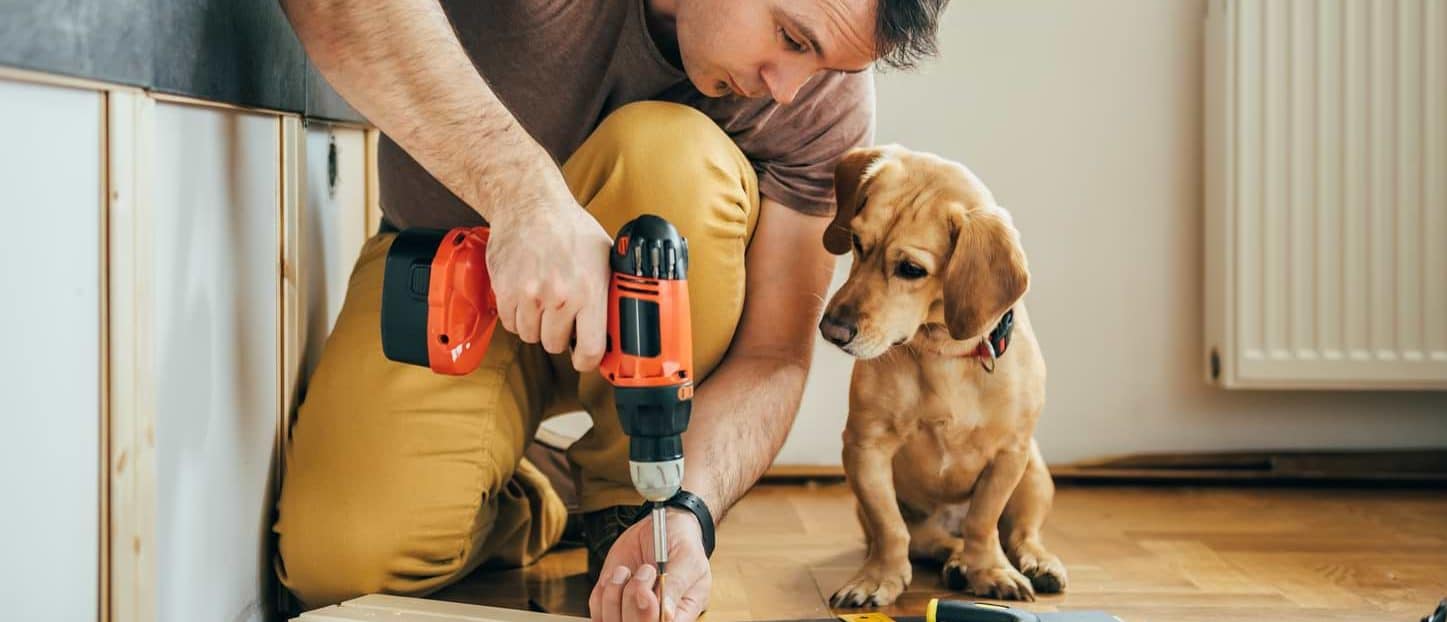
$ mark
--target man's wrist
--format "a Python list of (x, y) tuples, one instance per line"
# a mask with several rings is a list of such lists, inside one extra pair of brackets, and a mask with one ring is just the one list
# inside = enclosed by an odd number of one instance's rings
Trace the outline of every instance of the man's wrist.
[[(577, 202), (557, 168), (549, 170), (519, 164), (512, 172), (504, 175), (477, 174), (476, 178), (479, 184), (477, 191), (484, 204), (476, 208), (492, 227), (511, 228), (513, 223), (547, 217), (563, 208), (576, 206)], [(544, 158), (547, 162), (540, 167), (553, 167), (552, 160)]]
[(698, 478), (691, 480), (686, 476), (682, 489), (691, 493), (703, 502), (712, 520), (713, 526), (717, 526), (728, 506), (719, 496), (718, 490), (702, 484), (707, 478)]
[[(684, 488), (666, 501), (661, 503), (665, 508), (667, 513), (680, 512), (690, 514), (695, 518), (700, 530), (702, 542), (706, 555), (711, 556), (715, 545), (716, 519), (706, 503), (697, 495)], [(633, 522), (642, 521), (658, 505), (653, 502), (645, 502), (639, 509), (638, 513)]]
[(715, 532), (716, 522), (710, 509), (701, 497), (685, 489), (680, 491), (663, 504), (670, 509), (675, 509), (693, 514), (697, 518), (701, 531), (702, 541), (706, 555), (711, 556), (715, 543)]

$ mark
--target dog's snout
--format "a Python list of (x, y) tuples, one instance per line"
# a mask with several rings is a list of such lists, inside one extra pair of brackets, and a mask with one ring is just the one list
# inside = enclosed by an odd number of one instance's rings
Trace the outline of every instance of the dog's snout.
[(852, 312), (846, 308), (841, 308), (830, 313), (826, 313), (821, 320), (819, 327), (822, 335), (832, 343), (842, 347), (851, 342), (857, 334), (857, 325), (854, 320)]

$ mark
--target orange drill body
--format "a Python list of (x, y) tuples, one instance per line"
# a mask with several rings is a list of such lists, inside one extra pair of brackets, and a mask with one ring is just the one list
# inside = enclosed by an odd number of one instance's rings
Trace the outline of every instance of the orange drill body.
[[(611, 276), (607, 320), (607, 348), (598, 370), (613, 387), (623, 431), (630, 435), (630, 460), (647, 465), (674, 464), (681, 474), (682, 436), (690, 418), (694, 384), (687, 275), (687, 241), (664, 219), (646, 214), (622, 226), (610, 253)], [(459, 227), (448, 230), (410, 229), (400, 232), (389, 250), (384, 273), (382, 316), (383, 350), (388, 359), (426, 366), (443, 375), (467, 375), (480, 365), (495, 329), (498, 312), (486, 263), (486, 249), (490, 232), (487, 227)], [(668, 472), (654, 486), (635, 482), (643, 495), (651, 500), (674, 488), (682, 475)]]
[[(612, 278), (609, 296), (609, 310), (616, 310), (642, 301), (658, 305), (656, 338), (650, 336), (645, 339), (655, 339), (660, 347), (655, 351), (644, 351), (640, 354), (625, 353), (622, 347), (608, 347), (599, 370), (614, 386), (623, 387), (691, 386), (693, 353), (689, 323), (690, 311), (686, 281), (653, 279), (615, 273)], [(607, 327), (610, 344), (623, 343), (623, 313), (610, 312)]]

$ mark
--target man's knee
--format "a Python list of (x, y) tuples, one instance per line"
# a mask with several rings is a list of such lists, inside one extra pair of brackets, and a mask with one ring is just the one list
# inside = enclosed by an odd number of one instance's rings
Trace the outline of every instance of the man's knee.
[[(720, 217), (739, 224), (748, 224), (757, 208), (757, 182), (750, 163), (731, 138), (703, 113), (681, 104), (647, 101), (625, 105), (608, 116), (564, 168), (572, 184), (578, 182), (597, 190), (608, 184), (631, 199), (622, 208), (636, 211), (660, 213), (682, 227), (695, 218)], [(706, 209), (711, 204), (717, 211)]]
[(284, 585), (309, 609), (372, 593), (423, 595), (442, 586), (463, 572), (467, 564), (477, 562), (468, 554), (477, 537), (474, 523), (466, 519), (427, 525), (382, 520), (389, 512), (355, 515), (350, 508), (331, 511), (331, 520), (313, 520), (304, 525), (288, 526), (278, 543), (278, 573)]
[(606, 117), (588, 140), (601, 142), (603, 149), (622, 158), (648, 160), (655, 171), (672, 169), (696, 173), (697, 166), (704, 162), (728, 168), (741, 161), (747, 162), (733, 141), (705, 114), (691, 107), (674, 103), (654, 101), (640, 101), (623, 106)]
[(283, 583), (308, 609), (333, 604), (365, 594), (382, 592), (391, 579), (389, 569), (392, 558), (404, 548), (398, 540), (403, 535), (401, 530), (386, 531), (376, 528), (360, 517), (334, 519), (293, 526), (284, 532), (278, 542), (278, 573)]

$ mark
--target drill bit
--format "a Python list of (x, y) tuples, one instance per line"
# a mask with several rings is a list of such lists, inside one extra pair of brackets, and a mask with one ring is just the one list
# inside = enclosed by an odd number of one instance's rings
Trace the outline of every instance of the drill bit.
[(658, 583), (659, 622), (664, 622), (664, 586), (666, 575), (666, 567), (668, 559), (668, 553), (666, 529), (666, 507), (656, 503), (652, 510), (653, 519), (652, 524), (654, 539), (655, 558), (658, 574)]

